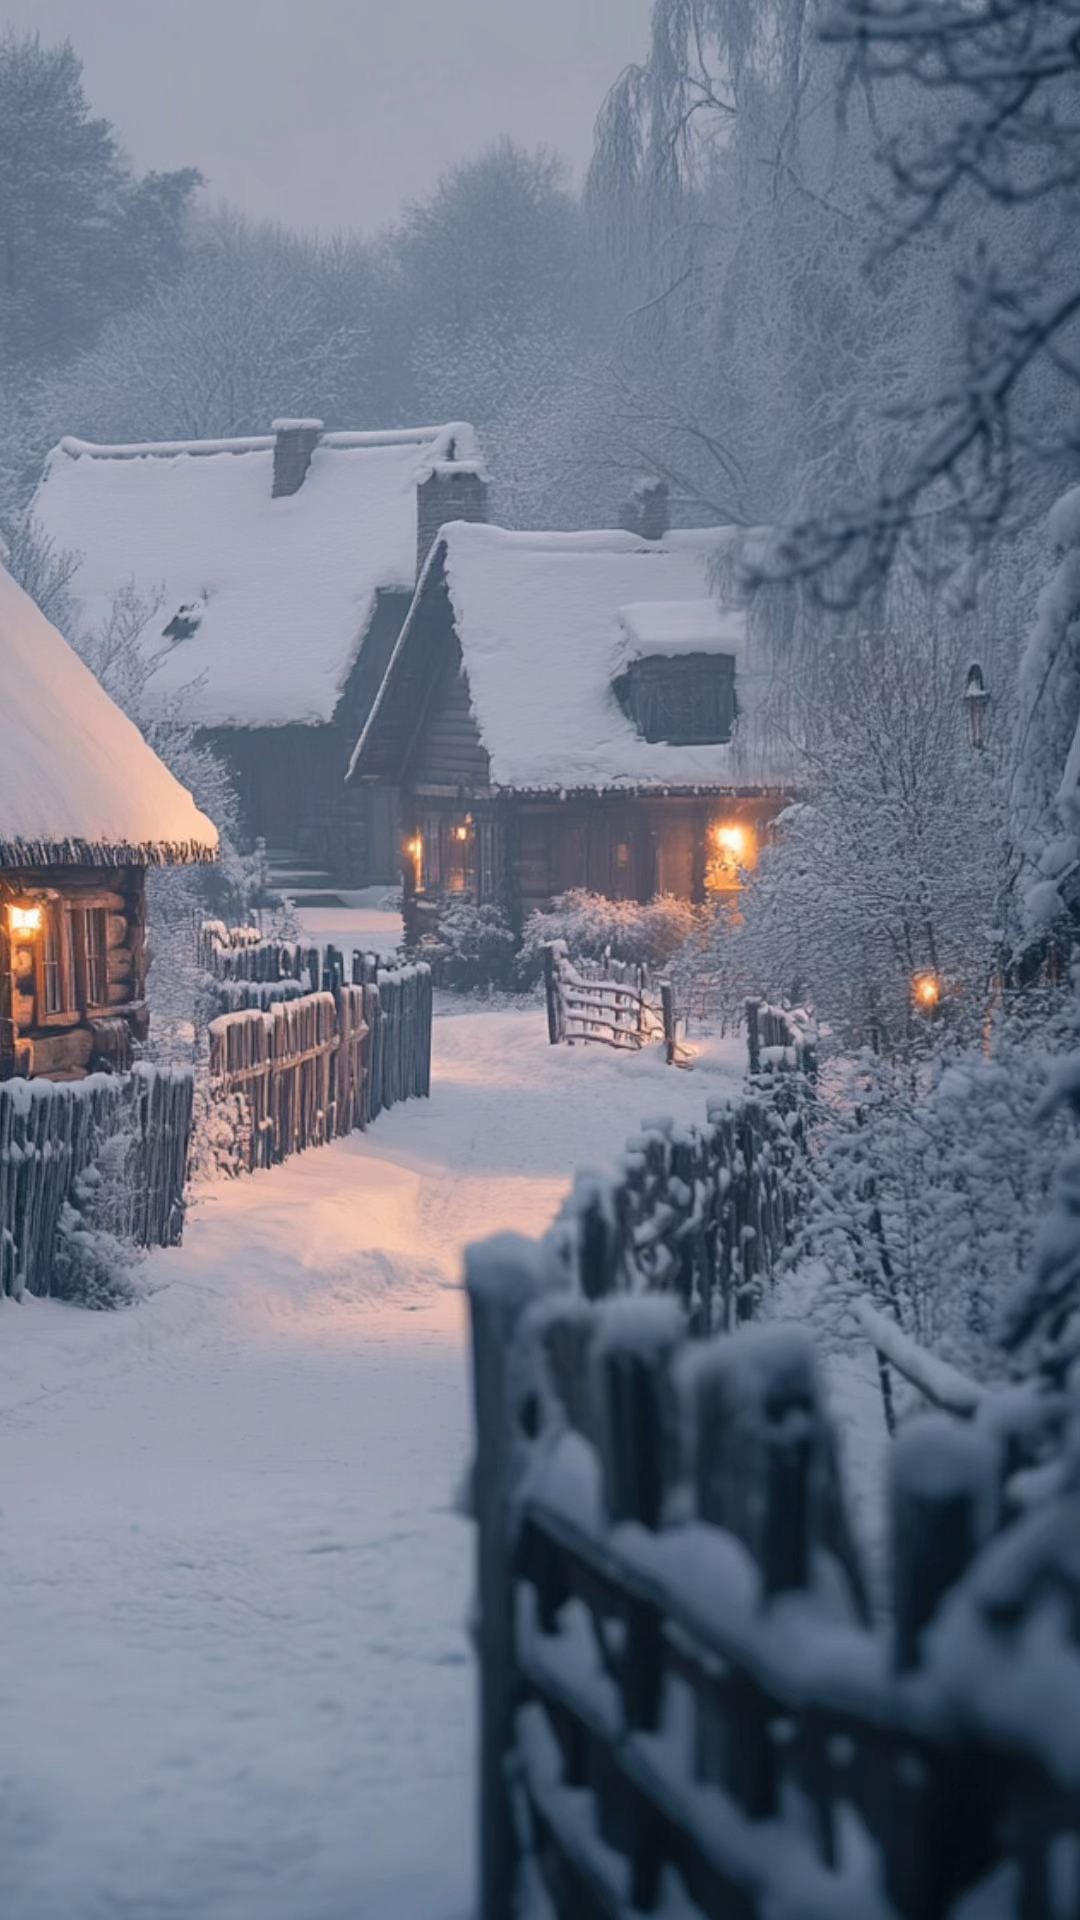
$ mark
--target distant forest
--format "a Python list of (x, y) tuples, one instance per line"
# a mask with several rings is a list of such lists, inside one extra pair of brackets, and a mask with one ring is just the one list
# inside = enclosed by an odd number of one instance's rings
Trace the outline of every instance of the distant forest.
[[(996, 570), (1024, 574), (1015, 545), (1077, 467), (1076, 436), (1056, 432), (1077, 399), (1060, 351), (1030, 353), (985, 439), (960, 434), (942, 469), (918, 465), (925, 439), (960, 416), (1026, 285), (1067, 286), (1076, 246), (1069, 189), (1011, 194), (969, 165), (948, 179), (949, 138), (971, 102), (931, 88), (915, 60), (873, 62), (873, 39), (851, 40), (881, 13), (874, 0), (827, 8), (799, 0), (659, 0), (650, 59), (620, 76), (599, 109), (594, 160), (583, 192), (573, 191), (558, 156), (501, 143), (451, 171), (377, 239), (320, 238), (252, 222), (214, 201), (197, 168), (139, 177), (124, 156), (122, 132), (92, 113), (76, 49), (8, 35), (0, 44), (0, 515), (9, 521), (25, 504), (48, 446), (66, 432), (105, 442), (264, 433), (275, 414), (319, 415), (330, 427), (365, 428), (465, 417), (479, 428), (496, 484), (495, 513), (510, 525), (609, 525), (639, 474), (665, 476), (679, 521), (798, 527), (788, 572), (834, 582), (836, 562), (875, 569), (924, 523), (933, 526), (930, 565), (952, 567), (993, 482)], [(884, 491), (897, 494), (884, 516), (866, 513)]]

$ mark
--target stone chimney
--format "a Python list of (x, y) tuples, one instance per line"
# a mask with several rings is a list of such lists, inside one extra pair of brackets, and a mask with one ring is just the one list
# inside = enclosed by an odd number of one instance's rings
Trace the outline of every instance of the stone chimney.
[(620, 514), (619, 524), (621, 528), (645, 540), (654, 541), (662, 540), (670, 528), (670, 493), (667, 481), (662, 479), (643, 479), (638, 482)]
[(300, 490), (308, 471), (313, 453), (323, 430), (323, 421), (311, 419), (277, 419), (272, 424), (271, 431), (275, 434), (272, 496), (276, 498), (294, 495)]
[(438, 464), (417, 489), (417, 575), (419, 579), (441, 527), (451, 521), (487, 522), (488, 516), (488, 483), (473, 465), (455, 465), (452, 459)]

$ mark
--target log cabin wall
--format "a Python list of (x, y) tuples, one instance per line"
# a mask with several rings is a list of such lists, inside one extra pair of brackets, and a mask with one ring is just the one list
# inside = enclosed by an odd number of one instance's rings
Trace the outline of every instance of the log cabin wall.
[[(145, 987), (147, 965), (144, 867), (0, 868), (0, 965), (6, 973), (6, 999), (12, 1031), (0, 1073), (13, 1071), (41, 1078), (75, 1079), (102, 1068), (124, 1069), (130, 1062), (133, 1040), (145, 1037), (147, 1022)], [(41, 908), (41, 928), (24, 932), (11, 926), (9, 907), (22, 902)]]
[[(581, 888), (617, 899), (646, 902), (660, 892), (697, 902), (737, 889), (739, 865), (752, 865), (782, 802), (780, 795), (577, 795), (564, 799), (516, 795), (493, 797), (463, 784), (438, 788), (431, 781), (408, 795), (405, 862), (407, 934), (413, 938), (448, 899), (463, 898), (500, 906), (517, 923), (569, 889)], [(719, 830), (739, 829), (744, 837), (743, 860), (722, 848)]]

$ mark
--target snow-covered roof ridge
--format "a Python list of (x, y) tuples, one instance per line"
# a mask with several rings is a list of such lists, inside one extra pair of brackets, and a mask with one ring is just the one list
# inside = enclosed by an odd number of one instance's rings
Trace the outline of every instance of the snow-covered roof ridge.
[[(156, 610), (140, 642), (154, 668), (147, 690), (152, 712), (173, 713), (179, 703), (184, 719), (210, 727), (325, 723), (332, 719), (382, 591), (411, 595), (417, 578), (418, 490), (434, 476), (485, 475), (476, 432), (468, 423), (321, 434), (299, 490), (274, 498), (275, 435), (106, 446), (67, 438), (49, 454), (33, 508), (45, 535), (80, 558), (70, 586), (89, 628), (107, 620), (117, 593), (131, 589)], [(200, 607), (198, 623), (174, 622), (181, 608)]]
[[(354, 758), (353, 771), (363, 778), (385, 715), (389, 721), (393, 686), (412, 645), (418, 609), (436, 574), (445, 577), (474, 713), (494, 788), (522, 792), (629, 789), (740, 790), (790, 783), (790, 756), (763, 719), (774, 664), (752, 635), (746, 607), (718, 601), (713, 589), (717, 560), (740, 548), (742, 533), (729, 527), (671, 532), (657, 542), (623, 531), (523, 532), (480, 523), (453, 522), (443, 527)], [(731, 741), (713, 746), (680, 746), (643, 740), (617, 697), (611, 682), (642, 651), (728, 651), (736, 657), (737, 724)]]
[(319, 432), (321, 447), (339, 450), (357, 450), (390, 447), (415, 447), (427, 456), (426, 464), (456, 470), (482, 471), (483, 460), (476, 430), (467, 422), (450, 422), (435, 426), (378, 430), (323, 430), (323, 423), (315, 419), (276, 419), (269, 434), (150, 442), (98, 443), (69, 435), (62, 437), (47, 458), (47, 465), (61, 454), (74, 458), (118, 459), (151, 456), (166, 458), (185, 453), (197, 457), (222, 452), (248, 453), (273, 449), (278, 432), (304, 431)]
[(67, 643), (5, 569), (0, 571), (0, 865), (177, 864), (217, 857), (217, 830)]

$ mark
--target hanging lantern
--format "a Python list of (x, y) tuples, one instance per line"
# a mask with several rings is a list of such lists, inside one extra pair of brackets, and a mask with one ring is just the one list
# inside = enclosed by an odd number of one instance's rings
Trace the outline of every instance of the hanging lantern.
[(978, 663), (972, 663), (968, 671), (963, 698), (968, 720), (970, 745), (978, 751), (986, 745), (986, 714), (989, 697), (981, 667)]

